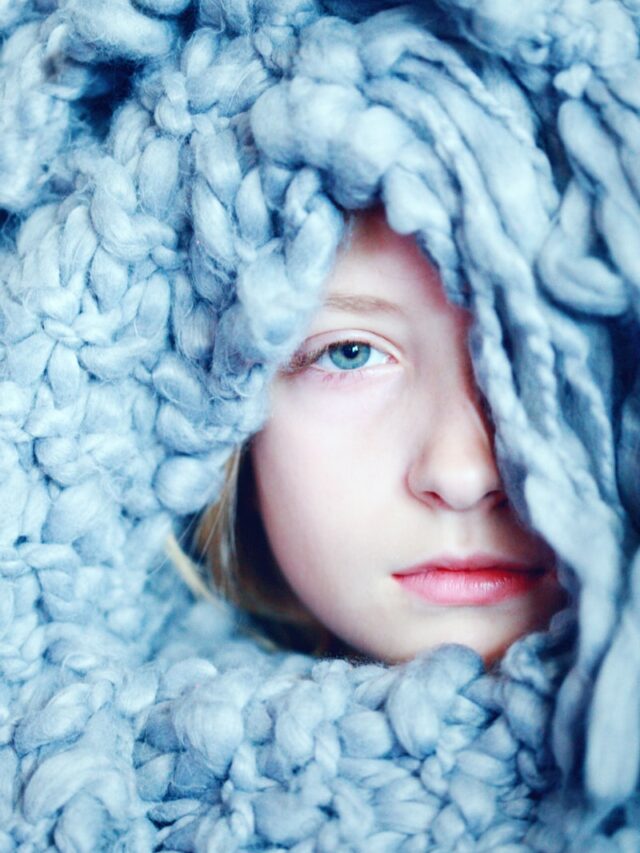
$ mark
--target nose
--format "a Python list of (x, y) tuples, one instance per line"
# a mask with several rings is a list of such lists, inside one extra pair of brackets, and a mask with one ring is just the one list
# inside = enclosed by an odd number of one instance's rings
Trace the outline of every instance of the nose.
[(408, 470), (408, 486), (413, 495), (432, 509), (445, 509), (459, 512), (482, 508), (487, 511), (507, 501), (495, 460), (493, 449), (493, 430), (479, 403), (468, 394), (453, 403), (450, 397), (430, 420), (431, 428), (426, 430), (419, 440)]

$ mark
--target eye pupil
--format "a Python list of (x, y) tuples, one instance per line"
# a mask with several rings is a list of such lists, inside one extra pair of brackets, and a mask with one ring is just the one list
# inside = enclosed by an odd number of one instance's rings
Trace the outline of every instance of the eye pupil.
[(349, 359), (353, 359), (357, 358), (361, 348), (359, 344), (355, 343), (346, 343), (341, 349), (344, 356)]
[(336, 367), (344, 369), (353, 369), (364, 366), (368, 360), (370, 355), (371, 347), (367, 344), (355, 342), (342, 343), (329, 349), (329, 355), (332, 362)]

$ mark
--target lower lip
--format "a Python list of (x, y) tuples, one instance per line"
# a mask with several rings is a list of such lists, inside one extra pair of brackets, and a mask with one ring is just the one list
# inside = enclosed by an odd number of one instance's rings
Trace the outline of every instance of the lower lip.
[(501, 569), (463, 570), (440, 569), (436, 568), (421, 572), (393, 576), (403, 588), (433, 604), (447, 606), (487, 606), (530, 593), (541, 581), (545, 574), (544, 570), (520, 571), (512, 571)]

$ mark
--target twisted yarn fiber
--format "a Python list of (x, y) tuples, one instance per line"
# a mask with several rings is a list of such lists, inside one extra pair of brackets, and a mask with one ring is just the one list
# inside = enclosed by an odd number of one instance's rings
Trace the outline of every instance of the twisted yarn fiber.
[[(640, 513), (636, 476), (640, 429), (640, 384), (635, 381), (640, 281), (640, 69), (636, 2), (434, 2), (399, 8), (383, 2), (221, 0), (23, 0), (1, 3), (0, 202), (5, 212), (0, 270), (0, 851), (455, 850), (640, 851), (640, 642), (640, 557), (634, 557)], [(237, 615), (219, 605), (193, 603), (164, 556), (169, 533), (187, 534), (193, 516), (217, 496), (228, 453), (263, 423), (268, 379), (303, 337), (342, 234), (342, 214), (382, 200), (394, 229), (414, 235), (439, 266), (449, 297), (473, 310), (473, 364), (496, 421), (496, 449), (507, 489), (516, 507), (557, 551), (574, 604), (543, 633), (514, 643), (497, 673), (484, 673), (478, 655), (460, 646), (444, 647), (401, 668), (266, 652), (239, 629)]]

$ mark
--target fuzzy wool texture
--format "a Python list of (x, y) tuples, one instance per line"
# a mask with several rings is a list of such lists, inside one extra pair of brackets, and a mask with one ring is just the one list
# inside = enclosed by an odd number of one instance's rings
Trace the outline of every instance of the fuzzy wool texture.
[[(636, 379), (640, 306), (640, 5), (634, 0), (436, 0), (404, 6), (377, 0), (0, 0), (0, 202), (3, 223), (0, 246), (0, 853), (12, 851), (368, 851), (640, 851), (640, 491), (640, 379)], [(461, 646), (446, 646), (399, 667), (267, 651), (245, 629), (243, 617), (221, 603), (194, 600), (166, 555), (170, 534), (186, 543), (198, 514), (217, 497), (229, 453), (264, 423), (268, 381), (298, 345), (318, 301), (342, 234), (343, 213), (380, 202), (394, 230), (413, 235), (440, 269), (448, 296), (473, 311), (472, 359), (496, 425), (496, 452), (508, 494), (521, 515), (556, 549), (572, 604), (548, 628), (513, 644), (497, 671), (485, 672), (477, 654)]]

